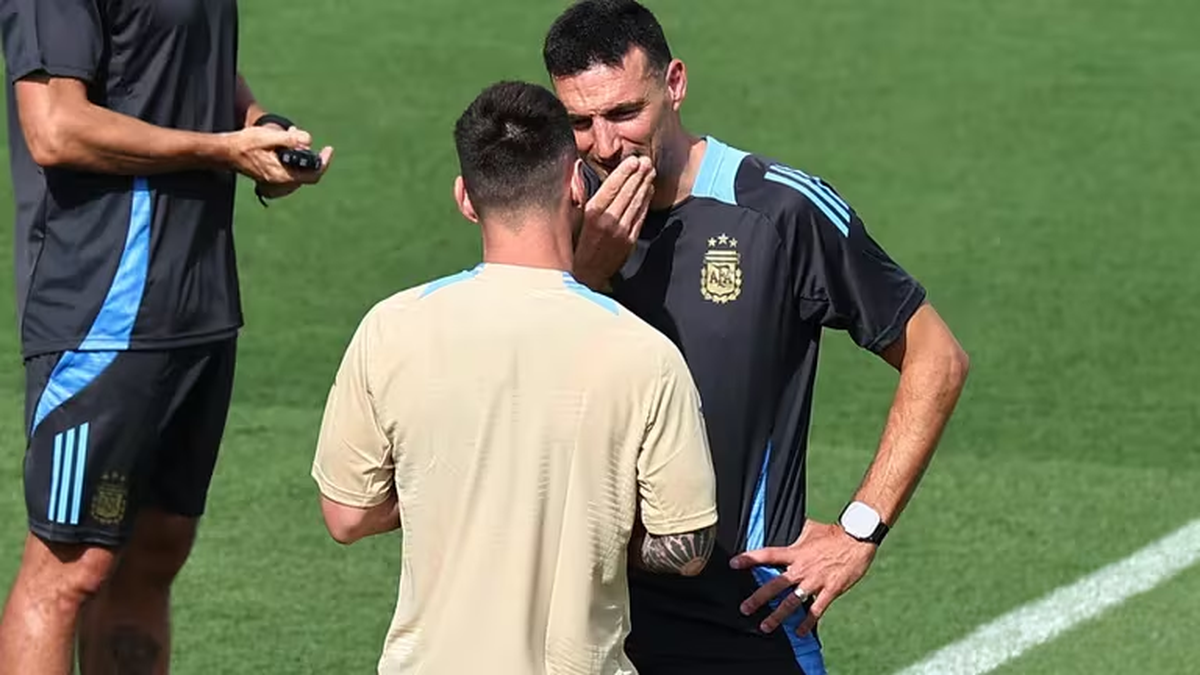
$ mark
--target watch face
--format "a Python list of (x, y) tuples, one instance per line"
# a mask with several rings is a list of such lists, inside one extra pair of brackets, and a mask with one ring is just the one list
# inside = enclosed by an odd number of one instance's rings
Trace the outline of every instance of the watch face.
[(848, 534), (856, 538), (865, 538), (871, 536), (881, 520), (875, 511), (866, 505), (859, 502), (854, 502), (847, 507), (841, 519), (841, 524)]

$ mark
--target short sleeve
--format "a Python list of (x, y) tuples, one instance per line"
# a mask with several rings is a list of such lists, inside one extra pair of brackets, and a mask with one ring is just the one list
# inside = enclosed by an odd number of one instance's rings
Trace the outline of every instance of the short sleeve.
[(638, 480), (642, 518), (646, 531), (657, 536), (685, 533), (709, 527), (717, 522), (716, 487), (712, 461), (699, 396), (690, 373), (678, 351), (672, 347), (665, 350), (661, 373), (638, 462)]
[(43, 72), (53, 76), (71, 77), (90, 82), (94, 79), (103, 54), (105, 35), (97, 0), (6, 0), (0, 4), (0, 34), (2, 38), (8, 75), (11, 81), (16, 81), (34, 73)]
[(347, 348), (326, 402), (311, 475), (326, 498), (348, 506), (366, 508), (383, 502), (391, 493), (394, 482), (392, 444), (380, 424), (369, 385), (369, 373), (373, 323), (369, 315), (360, 325)]
[(791, 222), (781, 223), (786, 237), (790, 234), (794, 297), (798, 300), (801, 320), (818, 323), (827, 328), (847, 331), (860, 347), (878, 354), (901, 337), (908, 321), (925, 300), (926, 294), (921, 284), (900, 267), (870, 235), (856, 212), (825, 182), (810, 177), (809, 189), (813, 196), (806, 206), (783, 217)]

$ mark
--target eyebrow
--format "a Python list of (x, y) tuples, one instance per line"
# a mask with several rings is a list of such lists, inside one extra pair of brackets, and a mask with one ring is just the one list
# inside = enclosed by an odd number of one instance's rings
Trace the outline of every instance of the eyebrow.
[(647, 101), (643, 99), (635, 101), (621, 103), (611, 108), (604, 112), (604, 115), (620, 114), (638, 111), (647, 105)]
[(586, 113), (569, 113), (568, 117), (572, 122), (588, 120), (595, 116), (603, 117), (612, 115), (629, 113), (639, 111), (647, 105), (648, 101), (644, 99), (619, 103), (611, 108), (602, 111), (595, 115)]

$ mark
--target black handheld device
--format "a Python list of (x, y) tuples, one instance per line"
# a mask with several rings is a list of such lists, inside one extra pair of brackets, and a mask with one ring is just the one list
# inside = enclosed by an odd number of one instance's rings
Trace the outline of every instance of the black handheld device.
[(292, 168), (309, 171), (319, 171), (322, 165), (321, 157), (317, 154), (309, 150), (301, 149), (281, 148), (276, 151), (281, 163), (285, 166)]
[[(280, 148), (275, 151), (282, 164), (290, 168), (311, 171), (317, 171), (321, 169), (322, 163), (320, 156), (310, 150), (294, 148)], [(281, 115), (270, 113), (265, 113), (256, 120), (255, 126), (263, 126), (269, 124), (273, 124), (285, 130), (295, 126), (291, 120)]]

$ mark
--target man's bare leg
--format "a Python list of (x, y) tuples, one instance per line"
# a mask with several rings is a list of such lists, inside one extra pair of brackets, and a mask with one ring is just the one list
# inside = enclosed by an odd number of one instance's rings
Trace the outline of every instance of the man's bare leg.
[(84, 610), (80, 631), (80, 662), (82, 675), (165, 675), (169, 672), (170, 654), (170, 593), (172, 582), (186, 561), (196, 534), (197, 520), (164, 513), (156, 509), (148, 509), (140, 513), (133, 532), (107, 582)]
[(98, 592), (113, 566), (115, 554), (110, 550), (89, 545), (50, 543), (30, 534), (27, 538), (20, 569), (0, 619), (0, 675), (71, 675), (73, 668), (76, 627), (83, 605)]

